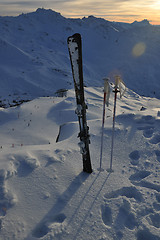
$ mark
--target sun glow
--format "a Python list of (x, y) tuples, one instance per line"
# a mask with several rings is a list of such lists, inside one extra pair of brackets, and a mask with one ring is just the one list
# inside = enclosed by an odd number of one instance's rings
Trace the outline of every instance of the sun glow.
[(156, 10), (160, 9), (160, 1), (155, 1), (152, 5), (152, 7), (156, 9)]
[(135, 57), (139, 57), (145, 53), (146, 48), (146, 44), (144, 42), (140, 42), (138, 43), (133, 47), (132, 51), (132, 55)]

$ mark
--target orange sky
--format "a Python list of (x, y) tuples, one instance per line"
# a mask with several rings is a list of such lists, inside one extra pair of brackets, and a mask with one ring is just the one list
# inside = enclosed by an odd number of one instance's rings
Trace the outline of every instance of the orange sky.
[(114, 21), (131, 22), (136, 21), (134, 20), (140, 21), (144, 19), (148, 19), (149, 20), (151, 24), (159, 24), (160, 26), (160, 1), (150, 0), (102, 0), (98, 1), (92, 0), (76, 0), (78, 1), (73, 1), (67, 2), (65, 3), (66, 7), (62, 12), (63, 12), (65, 16), (70, 17), (71, 13), (68, 14), (70, 8), (73, 9), (73, 15), (76, 17), (78, 14), (80, 17), (84, 16), (93, 15), (97, 17), (102, 17), (108, 20)]
[(101, 17), (111, 21), (127, 22), (140, 21), (144, 19), (148, 19), (151, 24), (156, 24), (160, 25), (160, 1), (152, 0), (99, 0), (101, 1), (93, 0), (45, 0), (47, 1), (31, 0), (0, 0), (0, 16), (8, 15), (12, 15), (12, 16), (21, 14), (23, 11), (23, 13), (35, 11), (37, 8), (42, 7), (47, 9), (50, 8), (61, 13), (64, 17), (75, 17), (75, 18), (79, 17), (81, 18), (85, 16), (93, 15), (96, 17)]

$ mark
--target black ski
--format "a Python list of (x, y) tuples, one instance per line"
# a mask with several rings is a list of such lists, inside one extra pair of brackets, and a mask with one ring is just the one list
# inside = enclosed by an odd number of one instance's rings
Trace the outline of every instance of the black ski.
[(83, 159), (83, 171), (88, 173), (92, 173), (92, 168), (91, 164), (89, 148), (90, 139), (89, 132), (89, 127), (87, 126), (86, 113), (86, 109), (87, 107), (85, 103), (84, 94), (83, 74), (82, 59), (82, 45), (81, 36), (78, 32), (72, 36), (68, 37), (67, 41), (68, 45), (69, 52), (72, 70), (76, 98), (77, 106), (76, 113), (78, 117), (80, 131), (78, 135), (80, 139), (80, 144), (79, 142), (80, 147), (80, 151), (82, 155)]

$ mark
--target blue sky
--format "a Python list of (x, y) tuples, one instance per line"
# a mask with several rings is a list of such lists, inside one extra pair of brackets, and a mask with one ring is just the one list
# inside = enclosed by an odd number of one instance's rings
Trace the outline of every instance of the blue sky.
[(152, 0), (110, 0), (99, 0), (101, 1), (93, 0), (48, 0), (44, 1), (32, 0), (25, 1), (21, 0), (0, 0), (0, 15), (2, 16), (6, 15), (10, 15), (14, 16), (23, 13), (35, 11), (37, 8), (42, 7), (47, 9), (49, 8), (61, 13), (64, 17), (82, 17), (86, 16), (93, 15), (97, 17), (102, 17), (109, 20), (114, 21), (132, 22), (136, 20), (140, 21), (144, 19), (148, 19), (152, 24), (160, 24), (160, 18), (159, 14), (160, 8), (160, 1)]

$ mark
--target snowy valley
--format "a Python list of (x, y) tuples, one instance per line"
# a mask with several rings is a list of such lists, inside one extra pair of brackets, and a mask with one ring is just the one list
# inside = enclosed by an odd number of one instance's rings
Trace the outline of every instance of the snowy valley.
[[(159, 82), (160, 70), (160, 26), (153, 26), (146, 20), (130, 24), (111, 22), (91, 16), (83, 19), (67, 19), (52, 10), (39, 9), (35, 12), (21, 15), (17, 17), (0, 17), (0, 71), (1, 75), (0, 86), (0, 152), (0, 239), (5, 240), (87, 240), (160, 240), (160, 153), (160, 86)], [(82, 172), (82, 157), (79, 150), (77, 135), (79, 131), (77, 117), (75, 113), (76, 101), (67, 46), (67, 37), (75, 33), (79, 32), (82, 36), (83, 50), (83, 63), (85, 90), (85, 99), (88, 107), (87, 114), (91, 142), (90, 149), (93, 173), (89, 174)], [(102, 166), (104, 171), (99, 171), (103, 94), (103, 77), (110, 77), (112, 83), (115, 74), (120, 74), (128, 89), (121, 100), (118, 95), (117, 104), (113, 168), (114, 172), (108, 173), (110, 158), (113, 106), (114, 96), (111, 92), (109, 107), (106, 108), (106, 116), (104, 134), (104, 145)], [(58, 142), (56, 142), (60, 127), (61, 131)]]

